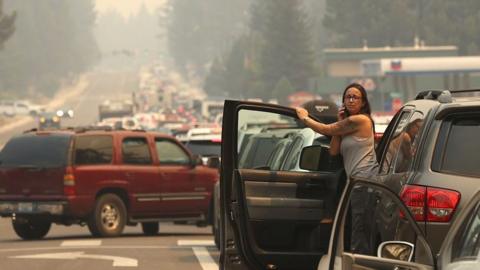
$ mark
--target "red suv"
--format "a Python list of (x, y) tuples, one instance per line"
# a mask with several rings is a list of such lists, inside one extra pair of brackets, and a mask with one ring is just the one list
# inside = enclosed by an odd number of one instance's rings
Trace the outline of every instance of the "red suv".
[(175, 138), (157, 133), (149, 133), (142, 131), (125, 131), (85, 130), (33, 131), (11, 138), (0, 154), (0, 216), (5, 217), (11, 216), (14, 230), (22, 239), (38, 239), (44, 237), (48, 232), (52, 223), (67, 225), (76, 224), (87, 225), (92, 235), (101, 237), (116, 236), (122, 233), (125, 225), (135, 225), (141, 222), (143, 231), (147, 235), (157, 234), (159, 227), (159, 221), (194, 221), (201, 225), (211, 222), (212, 192), (214, 184), (219, 178), (218, 169), (204, 166), (199, 158), (193, 155)]

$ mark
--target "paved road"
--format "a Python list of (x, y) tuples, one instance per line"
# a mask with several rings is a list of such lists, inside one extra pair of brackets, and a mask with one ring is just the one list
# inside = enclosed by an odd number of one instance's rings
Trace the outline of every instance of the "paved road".
[(189, 225), (176, 225), (169, 223), (161, 223), (160, 233), (156, 236), (143, 236), (140, 226), (132, 227), (127, 227), (123, 235), (115, 238), (93, 238), (86, 227), (75, 225), (69, 227), (54, 225), (48, 235), (43, 240), (35, 241), (25, 241), (18, 238), (11, 227), (10, 220), (5, 218), (0, 218), (0, 269), (17, 270), (48, 270), (53, 269), (64, 270), (72, 270), (137, 269), (141, 270), (154, 269), (171, 270), (176, 269), (209, 270), (218, 269), (217, 263), (219, 256), (219, 252), (213, 245), (210, 227), (200, 228)]
[[(86, 75), (84, 80), (77, 85), (69, 87), (62, 92), (63, 94), (56, 98), (58, 100), (51, 100), (50, 105), (51, 109), (70, 108), (74, 110), (76, 116), (72, 119), (66, 119), (62, 120), (62, 126), (71, 126), (88, 125), (93, 123), (98, 120), (98, 105), (107, 99), (130, 98), (133, 91), (138, 88), (138, 75), (133, 72), (116, 72), (107, 73), (94, 73)], [(13, 127), (0, 127), (0, 148), (14, 135), (37, 126), (36, 118), (28, 117), (15, 122)]]
[[(45, 239), (38, 241), (23, 241), (18, 238), (11, 227), (10, 219), (0, 217), (0, 269), (11, 270), (48, 270), (52, 269), (63, 270), (73, 270), (136, 269), (145, 270), (150, 269), (175, 270), (179, 269), (208, 270), (218, 269), (217, 263), (219, 254), (214, 247), (210, 227), (202, 228), (184, 225), (174, 225), (170, 223), (161, 223), (160, 235), (147, 237), (142, 234), (140, 226), (126, 228), (125, 232), (121, 237), (104, 239), (91, 237), (87, 228), (76, 225), (68, 227), (54, 225)], [(130, 72), (122, 73), (107, 73), (91, 74), (86, 77), (88, 82), (81, 95), (69, 98), (63, 105), (53, 100), (54, 107), (74, 108), (75, 112), (75, 118), (61, 123), (66, 126), (89, 125), (98, 119), (98, 104), (105, 100), (122, 97), (128, 98), (138, 85), (137, 74)], [(27, 119), (20, 122), (13, 128), (4, 129), (0, 128), (0, 146), (4, 144), (10, 137), (36, 126), (34, 119)]]

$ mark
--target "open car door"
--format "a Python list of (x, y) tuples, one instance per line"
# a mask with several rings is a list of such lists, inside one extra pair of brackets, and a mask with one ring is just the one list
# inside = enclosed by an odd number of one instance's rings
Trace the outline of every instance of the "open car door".
[(345, 269), (360, 270), (372, 269), (383, 270), (405, 269), (414, 270), (435, 270), (435, 259), (431, 249), (411, 212), (397, 194), (382, 183), (373, 179), (351, 178), (345, 190), (345, 192), (338, 209), (328, 254), (322, 258), (317, 270), (341, 270)]
[[(336, 209), (345, 184), (345, 175), (342, 167), (334, 164), (328, 154), (329, 138), (324, 136), (302, 137), (306, 128), (302, 122), (298, 120), (294, 109), (272, 104), (226, 100), (224, 106), (222, 136), (222, 157), (220, 191), (220, 232), (220, 269), (296, 269), (315, 269), (322, 255), (327, 253), (329, 241)], [(319, 145), (323, 156), (316, 169), (308, 170), (299, 165), (302, 153), (299, 149), (309, 145)]]

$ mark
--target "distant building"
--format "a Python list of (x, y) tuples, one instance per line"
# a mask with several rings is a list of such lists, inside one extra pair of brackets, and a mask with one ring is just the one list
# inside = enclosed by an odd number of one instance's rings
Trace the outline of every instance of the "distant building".
[(456, 46), (422, 46), (418, 45), (411, 47), (349, 48), (324, 50), (324, 68), (326, 75), (318, 80), (316, 92), (324, 97), (329, 97), (340, 103), (339, 99), (345, 86), (352, 82), (358, 82), (365, 86), (374, 110), (391, 111), (400, 100), (404, 101), (414, 98), (419, 91), (430, 89), (455, 89), (480, 88), (480, 56), (458, 56), (458, 50)]

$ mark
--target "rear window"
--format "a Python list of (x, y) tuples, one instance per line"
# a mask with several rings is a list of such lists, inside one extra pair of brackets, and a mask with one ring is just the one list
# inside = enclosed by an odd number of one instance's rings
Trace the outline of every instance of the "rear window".
[(112, 162), (113, 150), (113, 142), (111, 136), (100, 136), (80, 136), (76, 138), (75, 143), (75, 150), (74, 163), (78, 165), (110, 164)]
[(473, 116), (475, 117), (462, 118), (454, 120), (452, 123), (446, 144), (441, 167), (442, 172), (479, 177), (480, 177), (480, 166), (478, 166), (478, 160), (480, 160), (480, 143), (478, 143), (478, 138), (480, 138), (480, 116)]
[(204, 156), (220, 156), (221, 154), (221, 143), (219, 142), (214, 142), (210, 140), (203, 140), (201, 141), (189, 141), (184, 145), (194, 154)]
[(26, 135), (12, 138), (4, 147), (0, 154), (0, 166), (5, 167), (59, 167), (66, 166), (68, 162), (68, 152), (71, 135)]

